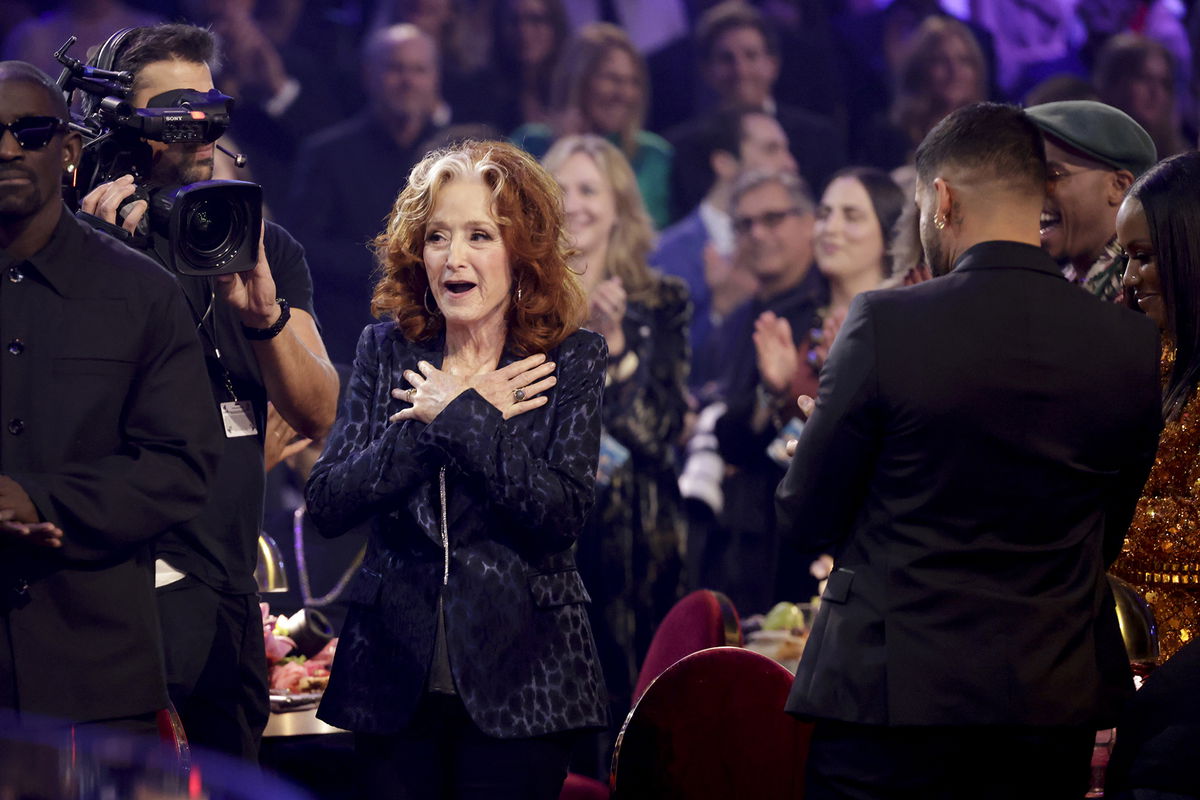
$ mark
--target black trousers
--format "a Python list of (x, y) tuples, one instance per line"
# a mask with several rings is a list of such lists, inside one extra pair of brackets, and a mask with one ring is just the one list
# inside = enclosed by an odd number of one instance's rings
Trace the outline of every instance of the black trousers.
[(1079, 800), (1087, 792), (1095, 731), (1089, 728), (1048, 728), (993, 726), (893, 727), (853, 724), (821, 720), (815, 724), (806, 773), (806, 800), (1015, 800)]
[(158, 589), (169, 695), (179, 714), (190, 743), (257, 762), (260, 740), (269, 716), (269, 698), (261, 613), (257, 595), (224, 595), (190, 576)]
[(561, 791), (571, 750), (578, 735), (572, 732), (520, 739), (500, 739), (483, 734), (471, 721), (459, 697), (429, 693), (406, 731), (395, 734), (355, 734), (355, 755), (362, 796), (403, 800), (431, 798), (464, 800), (557, 800)]

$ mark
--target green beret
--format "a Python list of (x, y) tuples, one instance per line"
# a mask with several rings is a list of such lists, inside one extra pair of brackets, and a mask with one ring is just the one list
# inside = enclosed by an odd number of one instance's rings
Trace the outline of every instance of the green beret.
[(1114, 168), (1128, 170), (1136, 178), (1157, 162), (1157, 153), (1153, 140), (1143, 127), (1126, 113), (1114, 107), (1093, 100), (1067, 100), (1047, 103), (1030, 107), (1025, 111), (1031, 120), (1047, 135), (1091, 158)]

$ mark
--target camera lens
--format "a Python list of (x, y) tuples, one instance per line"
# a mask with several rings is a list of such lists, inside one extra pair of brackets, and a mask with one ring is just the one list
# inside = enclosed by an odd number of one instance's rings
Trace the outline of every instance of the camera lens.
[(184, 216), (182, 244), (183, 256), (194, 266), (201, 269), (219, 268), (224, 265), (242, 242), (246, 234), (247, 222), (241, 208), (234, 204), (203, 199), (190, 206)]
[(187, 275), (218, 275), (254, 269), (258, 256), (258, 242), (262, 221), (261, 213), (262, 191), (258, 185), (246, 182), (213, 180), (197, 182), (182, 186), (164, 186), (150, 191), (150, 227), (166, 240), (161, 252), (164, 262), (177, 272)]

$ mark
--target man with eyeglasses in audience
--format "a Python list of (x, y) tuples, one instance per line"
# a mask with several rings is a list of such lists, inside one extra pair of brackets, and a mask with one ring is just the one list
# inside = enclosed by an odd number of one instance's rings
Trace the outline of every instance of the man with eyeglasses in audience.
[[(690, 557), (695, 582), (725, 592), (744, 613), (764, 611), (777, 600), (775, 577), (778, 554), (773, 495), (785, 469), (768, 455), (768, 449), (793, 413), (795, 397), (815, 391), (815, 387), (799, 382), (806, 372), (799, 369), (798, 343), (807, 336), (819, 308), (827, 302), (828, 284), (812, 266), (815, 205), (803, 179), (787, 171), (752, 171), (739, 176), (732, 189), (731, 205), (737, 257), (759, 284), (755, 295), (732, 312), (710, 338), (709, 358), (720, 372), (714, 397), (727, 408), (715, 423), (716, 449), (725, 466), (715, 525), (693, 541), (700, 550)], [(807, 576), (807, 569), (798, 563), (787, 568), (790, 589), (795, 589), (795, 573)]]
[(154, 733), (156, 712), (169, 706), (153, 583), (152, 539), (200, 512), (222, 447), (199, 339), (176, 281), (155, 262), (76, 220), (61, 200), (61, 175), (75, 170), (81, 154), (80, 135), (67, 130), (68, 105), (49, 77), (25, 61), (0, 62), (0, 341), (5, 342), (0, 368), (0, 580), (0, 709), (78, 723)]

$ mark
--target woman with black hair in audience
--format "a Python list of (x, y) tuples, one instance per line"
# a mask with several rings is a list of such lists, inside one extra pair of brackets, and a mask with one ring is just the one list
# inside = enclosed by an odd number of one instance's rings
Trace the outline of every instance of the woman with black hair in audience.
[[(789, 390), (815, 394), (820, 371), (855, 295), (880, 287), (892, 272), (891, 250), (899, 219), (906, 203), (904, 194), (887, 173), (871, 167), (848, 167), (835, 174), (823, 193), (815, 215), (814, 246), (816, 266), (829, 283), (830, 303), (819, 311), (807, 339), (798, 350), (793, 344), (792, 331), (787, 321), (767, 311), (756, 323), (754, 336), (759, 355), (759, 367), (766, 386), (781, 393)], [(788, 551), (780, 554), (779, 591), (782, 591), (805, 564), (787, 562), (796, 555)], [(807, 570), (821, 581), (832, 568), (832, 559), (824, 554)], [(790, 411), (796, 398), (788, 396), (782, 405)]]
[[(756, 321), (754, 337), (759, 353), (760, 370), (767, 388), (780, 394), (797, 389), (804, 393), (815, 393), (818, 375), (852, 300), (858, 293), (879, 287), (892, 272), (890, 250), (898, 220), (905, 205), (904, 194), (886, 172), (870, 167), (849, 167), (836, 173), (822, 194), (814, 227), (814, 250), (816, 265), (830, 286), (830, 303), (819, 310), (807, 340), (798, 350), (794, 345), (792, 330), (786, 320), (767, 311)], [(795, 396), (784, 398), (781, 405), (790, 411)]]
[(1129, 260), (1123, 280), (1131, 302), (1158, 324), (1162, 333), (1163, 429), (1155, 464), (1146, 483), (1122, 551), (1110, 572), (1134, 585), (1155, 612), (1163, 661), (1200, 633), (1200, 495), (1200, 394), (1196, 391), (1200, 376), (1200, 194), (1200, 152), (1190, 152), (1162, 161), (1133, 184), (1117, 215), (1117, 236)]

